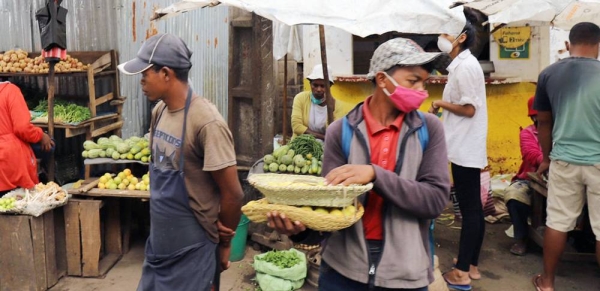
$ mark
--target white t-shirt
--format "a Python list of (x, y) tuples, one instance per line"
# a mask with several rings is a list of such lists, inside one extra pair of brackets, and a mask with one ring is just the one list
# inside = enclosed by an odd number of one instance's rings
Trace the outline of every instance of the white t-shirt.
[(327, 106), (323, 106), (317, 105), (311, 103), (311, 106), (309, 116), (309, 122), (308, 126), (310, 130), (320, 133), (324, 134), (326, 130), (327, 116)]
[(448, 157), (450, 162), (465, 167), (484, 169), (487, 165), (487, 153), (486, 146), (488, 123), (485, 82), (483, 71), (477, 59), (471, 53), (468, 49), (459, 54), (448, 67), (449, 72), (447, 85), (445, 87), (443, 93), (443, 100), (453, 104), (463, 105), (470, 104), (475, 107), (475, 115), (471, 118), (456, 115), (444, 109), (442, 116), (448, 150)]

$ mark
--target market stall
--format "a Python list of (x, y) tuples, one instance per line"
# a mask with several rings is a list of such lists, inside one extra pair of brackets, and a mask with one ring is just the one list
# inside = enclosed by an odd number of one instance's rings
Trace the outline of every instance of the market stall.
[[(82, 155), (86, 168), (86, 180), (69, 190), (69, 194), (75, 197), (65, 208), (65, 219), (67, 226), (66, 244), (69, 251), (67, 255), (67, 275), (89, 277), (97, 277), (105, 275), (129, 249), (132, 219), (131, 210), (131, 199), (139, 199), (146, 200), (150, 198), (149, 186), (150, 182), (147, 167), (150, 156), (149, 144), (147, 139), (142, 137), (131, 137), (124, 140), (115, 135), (108, 137), (100, 137), (96, 141), (88, 140), (84, 142)], [(113, 165), (113, 170), (97, 177), (90, 177), (90, 169), (91, 165)], [(131, 169), (126, 168), (118, 173), (116, 165), (141, 164), (137, 172), (143, 171), (142, 175), (135, 176)]]

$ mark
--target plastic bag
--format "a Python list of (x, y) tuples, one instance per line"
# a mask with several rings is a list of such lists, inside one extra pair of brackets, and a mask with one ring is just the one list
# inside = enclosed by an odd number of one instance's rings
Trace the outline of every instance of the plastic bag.
[(512, 178), (515, 174), (504, 174), (500, 175), (496, 175), (491, 178), (491, 186), (492, 196), (498, 198), (503, 198), (505, 189), (509, 186), (510, 186)]
[(26, 201), (22, 198), (28, 195), (32, 195), (25, 189), (19, 188), (12, 191), (3, 196), (3, 198), (9, 198), (13, 197), (16, 198), (14, 208), (4, 211), (0, 211), (0, 213), (8, 213), (26, 215), (30, 215), (35, 217), (39, 217), (46, 212), (58, 207), (62, 206), (68, 203), (69, 195), (65, 195), (61, 200), (55, 200), (51, 199), (43, 201)]
[(304, 283), (304, 279), (294, 281), (290, 280), (283, 279), (263, 273), (257, 272), (257, 281), (262, 291), (288, 291), (297, 290), (301, 288)]
[(490, 173), (487, 171), (481, 173), (480, 177), (481, 183), (481, 200), (483, 208), (484, 216), (494, 215), (496, 211), (495, 209), (494, 202), (492, 198), (491, 184), (491, 180)]
[(300, 259), (299, 263), (289, 268), (282, 269), (274, 264), (259, 259), (266, 255), (266, 253), (254, 256), (254, 261), (253, 266), (256, 271), (261, 273), (266, 274), (280, 278), (295, 281), (301, 280), (306, 278), (307, 272), (307, 263), (305, 254), (293, 248), (288, 251), (296, 253)]

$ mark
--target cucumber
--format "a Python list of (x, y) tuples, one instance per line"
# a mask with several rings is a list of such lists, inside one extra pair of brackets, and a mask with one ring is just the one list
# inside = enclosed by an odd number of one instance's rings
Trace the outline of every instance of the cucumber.
[(319, 166), (318, 164), (318, 160), (314, 157), (312, 158), (311, 167), (311, 173), (313, 174), (317, 174)]
[(310, 167), (308, 165), (304, 165), (306, 166), (302, 167), (301, 172), (303, 174), (307, 174), (309, 170)]

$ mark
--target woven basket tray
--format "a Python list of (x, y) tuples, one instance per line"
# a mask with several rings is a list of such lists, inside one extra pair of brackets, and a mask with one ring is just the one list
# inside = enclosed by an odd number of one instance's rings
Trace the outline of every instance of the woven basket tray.
[(300, 221), (308, 228), (319, 231), (327, 231), (327, 232), (339, 230), (350, 227), (360, 219), (364, 213), (364, 209), (360, 203), (357, 206), (357, 210), (355, 216), (338, 216), (330, 214), (326, 214), (300, 208), (300, 207), (276, 204), (271, 204), (265, 199), (254, 201), (252, 201), (242, 207), (242, 211), (251, 221), (259, 223), (267, 221), (267, 213), (273, 211), (277, 211), (284, 214), (292, 221)]
[(264, 194), (267, 199), (272, 203), (285, 205), (308, 206), (337, 207), (344, 207), (352, 204), (356, 197), (372, 189), (372, 183), (364, 185), (355, 185), (345, 186), (341, 185), (333, 186), (326, 186), (324, 177), (320, 177), (301, 175), (277, 174), (253, 174), (248, 177), (248, 182)]

